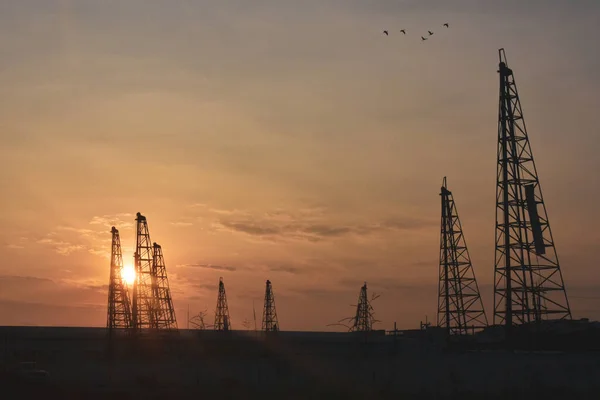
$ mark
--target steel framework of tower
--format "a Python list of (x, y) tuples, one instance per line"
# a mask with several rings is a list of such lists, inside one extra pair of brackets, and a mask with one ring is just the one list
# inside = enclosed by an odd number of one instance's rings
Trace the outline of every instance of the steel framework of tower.
[(560, 267), (524, 120), (513, 72), (508, 66), (504, 49), (499, 49), (499, 74), (500, 80), (497, 167), (496, 208), (496, 235), (494, 301), (494, 323), (504, 324), (508, 335), (513, 325), (523, 324), (550, 319), (571, 319), (571, 313)]
[(134, 254), (135, 270), (135, 279), (133, 287), (132, 315), (133, 327), (137, 332), (143, 329), (176, 329), (176, 321), (168, 284), (161, 247), (151, 242), (146, 218), (138, 212), (136, 216), (136, 249)]
[(155, 242), (153, 245), (153, 276), (154, 280), (153, 285), (153, 296), (155, 300), (156, 308), (155, 315), (155, 328), (160, 329), (177, 329), (177, 323), (168, 281), (164, 258), (161, 246)]
[(441, 198), (441, 228), (440, 257), (437, 325), (447, 329), (448, 334), (455, 335), (465, 335), (488, 325), (486, 316), (473, 269), (455, 202), (452, 193), (448, 190), (445, 176), (440, 194)]
[(279, 329), (272, 286), (270, 280), (267, 280), (265, 293), (263, 314), (262, 327), (262, 331), (278, 331)]
[(122, 276), (123, 264), (119, 231), (113, 226), (111, 230), (112, 236), (110, 272), (108, 296), (107, 329), (109, 329), (109, 333), (116, 328), (131, 328), (131, 309), (127, 286)]
[(359, 296), (355, 317), (352, 319), (353, 323), (350, 330), (354, 332), (367, 332), (373, 330), (373, 325), (375, 321), (373, 308), (370, 303), (368, 298), (367, 289), (367, 283), (365, 282), (360, 291)]
[(133, 288), (132, 315), (134, 329), (139, 330), (155, 327), (155, 303), (152, 290), (154, 281), (152, 264), (153, 262), (152, 245), (149, 234), (146, 218), (138, 212), (136, 215), (136, 249), (134, 254), (135, 274), (135, 278)]
[(227, 301), (223, 278), (219, 278), (219, 283), (217, 304), (215, 312), (215, 318), (214, 329), (220, 331), (230, 331), (230, 320)]

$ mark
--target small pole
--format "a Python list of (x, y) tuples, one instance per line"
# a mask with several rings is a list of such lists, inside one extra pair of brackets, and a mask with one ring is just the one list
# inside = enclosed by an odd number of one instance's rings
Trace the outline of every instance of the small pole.
[(254, 326), (255, 329), (253, 330), (257, 331), (256, 314), (255, 310), (254, 299), (253, 300), (253, 310)]
[(394, 321), (394, 333), (393, 340), (394, 354), (396, 353), (397, 349), (397, 334), (398, 334), (396, 321)]

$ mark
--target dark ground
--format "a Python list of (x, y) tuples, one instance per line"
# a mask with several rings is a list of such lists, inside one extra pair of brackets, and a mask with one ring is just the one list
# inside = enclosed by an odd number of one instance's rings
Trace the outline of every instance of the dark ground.
[[(178, 334), (166, 337), (146, 337), (138, 341), (120, 336), (109, 348), (104, 329), (82, 328), (0, 328), (0, 365), (4, 366), (0, 379), (0, 399), (46, 398), (83, 399), (119, 399), (123, 398), (168, 399), (212, 397), (223, 399), (256, 398), (305, 399), (502, 399), (600, 399), (600, 352), (523, 352), (511, 353), (503, 351), (448, 352), (433, 338), (400, 338), (378, 335), (366, 339), (348, 334), (306, 333), (280, 332), (277, 336), (265, 337), (260, 334), (182, 331)], [(19, 372), (19, 362), (36, 361), (36, 367), (49, 373), (48, 379), (33, 379)]]

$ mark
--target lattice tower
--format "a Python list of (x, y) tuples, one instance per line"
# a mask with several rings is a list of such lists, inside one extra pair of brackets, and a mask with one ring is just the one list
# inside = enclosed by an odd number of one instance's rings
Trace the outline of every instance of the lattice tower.
[(262, 327), (262, 331), (278, 331), (279, 329), (272, 286), (270, 280), (267, 280), (265, 293), (263, 314)]
[(219, 279), (218, 295), (217, 304), (215, 312), (215, 318), (214, 329), (220, 331), (230, 331), (230, 320), (227, 301), (223, 278)]
[(127, 285), (122, 276), (123, 266), (122, 252), (121, 248), (119, 231), (113, 226), (111, 230), (112, 237), (110, 271), (108, 299), (107, 328), (111, 331), (115, 328), (131, 328), (131, 309)]
[(374, 311), (372, 307), (368, 298), (367, 289), (367, 283), (365, 282), (360, 291), (355, 317), (352, 318), (353, 322), (350, 331), (356, 331), (367, 332), (373, 330), (373, 325), (375, 321), (374, 316)]
[(439, 272), (438, 307), (437, 321), (438, 326), (446, 328), (448, 333), (452, 335), (464, 335), (483, 328), (488, 325), (486, 316), (473, 269), (455, 202), (452, 194), (447, 188), (446, 178), (444, 177), (441, 193), (441, 234)]
[(494, 302), (494, 324), (505, 324), (507, 335), (511, 332), (511, 326), (551, 319), (571, 319), (571, 313), (566, 291), (535, 164), (526, 128), (513, 71), (508, 66), (504, 49), (499, 49), (499, 75), (500, 81), (497, 165), (496, 207), (496, 236)]
[(158, 329), (162, 329), (177, 330), (177, 325), (176, 318), (168, 281), (164, 257), (162, 249), (158, 243), (153, 243), (153, 261), (152, 265), (153, 277), (153, 290), (154, 304), (156, 305), (154, 325)]
[(156, 313), (157, 307), (156, 300), (153, 293), (153, 287), (156, 285), (153, 264), (153, 247), (151, 242), (146, 218), (138, 212), (136, 215), (136, 249), (134, 254), (135, 272), (135, 279), (133, 287), (133, 303), (132, 307), (133, 325), (136, 330), (147, 329), (158, 329)]

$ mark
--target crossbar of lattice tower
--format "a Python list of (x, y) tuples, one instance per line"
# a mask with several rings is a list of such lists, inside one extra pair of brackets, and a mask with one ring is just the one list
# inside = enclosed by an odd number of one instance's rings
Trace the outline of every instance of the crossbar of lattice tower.
[(266, 285), (264, 303), (262, 325), (262, 331), (278, 331), (279, 329), (274, 297), (272, 286), (270, 280), (266, 280)]
[(156, 312), (157, 306), (153, 292), (153, 287), (155, 284), (155, 278), (153, 264), (153, 248), (149, 233), (146, 217), (137, 212), (136, 217), (136, 246), (134, 256), (135, 278), (133, 288), (132, 313), (133, 326), (136, 331), (144, 329), (155, 329), (158, 327), (156, 321)]
[(444, 177), (441, 189), (441, 228), (437, 323), (439, 327), (446, 328), (448, 335), (466, 335), (487, 326), (488, 324), (472, 264), (455, 202), (452, 193), (448, 190), (446, 178)]
[(153, 243), (153, 259), (152, 268), (154, 281), (153, 282), (153, 292), (154, 302), (156, 306), (155, 313), (155, 329), (161, 329), (176, 330), (177, 326), (176, 317), (171, 294), (169, 286), (165, 262), (162, 248), (158, 243)]
[(215, 312), (215, 316), (214, 329), (220, 331), (230, 331), (230, 320), (227, 301), (223, 278), (219, 279), (218, 295), (217, 304)]
[(110, 271), (108, 295), (107, 327), (110, 334), (114, 328), (131, 328), (131, 309), (127, 285), (122, 276), (123, 266), (122, 252), (121, 247), (119, 231), (113, 226), (111, 230), (112, 237), (110, 265)]
[(372, 330), (374, 322), (375, 322), (373, 309), (368, 298), (367, 284), (366, 281), (362, 287), (361, 287), (355, 316), (352, 320), (353, 322), (350, 331), (356, 331), (367, 332)]
[(513, 71), (508, 66), (504, 49), (499, 49), (499, 76), (500, 80), (498, 132), (496, 203), (496, 230), (494, 305), (494, 324), (504, 324), (508, 336), (512, 326), (553, 319), (571, 319), (571, 313), (566, 291), (535, 164), (527, 132)]

